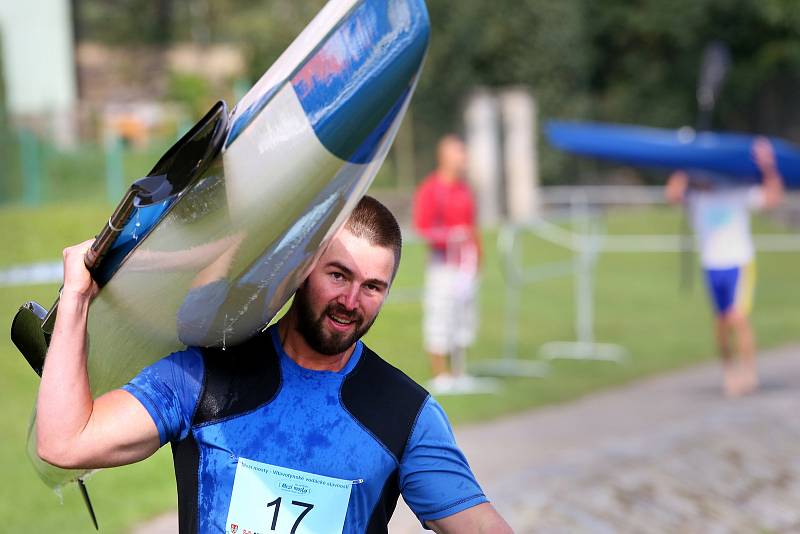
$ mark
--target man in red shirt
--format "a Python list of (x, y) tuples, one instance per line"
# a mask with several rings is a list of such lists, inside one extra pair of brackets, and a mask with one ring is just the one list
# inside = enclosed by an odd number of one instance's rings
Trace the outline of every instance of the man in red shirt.
[(429, 257), (426, 272), (423, 330), (425, 347), (430, 356), (434, 378), (432, 387), (441, 391), (452, 389), (454, 378), (464, 374), (465, 349), (473, 343), (477, 327), (477, 276), (479, 264), (480, 244), (476, 224), (476, 207), (472, 191), (463, 179), (467, 161), (466, 149), (462, 140), (454, 135), (447, 135), (439, 141), (437, 149), (437, 168), (424, 179), (415, 193), (413, 207), (413, 218), (415, 229), (429, 244)]

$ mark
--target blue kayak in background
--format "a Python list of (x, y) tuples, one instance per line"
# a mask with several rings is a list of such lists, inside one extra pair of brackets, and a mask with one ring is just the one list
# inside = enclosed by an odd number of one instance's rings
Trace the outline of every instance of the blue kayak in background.
[[(756, 136), (736, 133), (696, 132), (690, 128), (675, 130), (603, 123), (560, 121), (549, 121), (546, 127), (546, 134), (552, 145), (561, 150), (576, 154), (608, 160), (635, 166), (701, 171), (713, 179), (744, 183), (759, 183), (761, 175), (752, 158), (751, 148)], [(769, 137), (774, 147), (778, 167), (787, 188), (800, 188), (800, 147), (785, 140)]]

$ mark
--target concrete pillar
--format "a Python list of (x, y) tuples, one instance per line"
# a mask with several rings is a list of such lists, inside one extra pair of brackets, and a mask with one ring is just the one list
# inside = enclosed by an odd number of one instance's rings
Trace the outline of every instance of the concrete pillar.
[(504, 147), (505, 201), (507, 218), (510, 222), (519, 223), (525, 222), (538, 215), (540, 209), (538, 159), (536, 137), (536, 127), (537, 115), (536, 104), (528, 89), (524, 87), (516, 87), (503, 90), (499, 96), (500, 106), (502, 114)]
[(468, 152), (468, 178), (477, 198), (480, 225), (497, 225), (502, 217), (501, 194), (501, 170), (498, 107), (496, 98), (487, 90), (477, 90), (470, 96), (464, 113), (465, 125), (465, 140)]
[(77, 96), (72, 18), (70, 0), (44, 0), (8, 1), (0, 0), (0, 25), (3, 41), (2, 51), (3, 59), (2, 64), (8, 114), (16, 122), (23, 121), (30, 117), (38, 121), (52, 117), (50, 121), (45, 121), (45, 130), (59, 146), (67, 147), (74, 142)]

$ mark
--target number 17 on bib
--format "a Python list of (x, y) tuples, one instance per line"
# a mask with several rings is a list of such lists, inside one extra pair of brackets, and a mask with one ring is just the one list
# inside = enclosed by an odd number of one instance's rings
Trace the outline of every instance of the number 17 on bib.
[(263, 463), (239, 457), (236, 471), (226, 525), (226, 531), (231, 534), (328, 534), (342, 531), (352, 488), (352, 481), (323, 476)]

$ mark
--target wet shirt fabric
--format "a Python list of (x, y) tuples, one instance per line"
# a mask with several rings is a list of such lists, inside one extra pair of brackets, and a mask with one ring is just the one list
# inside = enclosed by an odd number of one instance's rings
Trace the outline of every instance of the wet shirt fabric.
[[(303, 529), (319, 524), (320, 514), (345, 514), (341, 533), (385, 532), (399, 490), (420, 521), (440, 519), (487, 501), (457, 444), (440, 404), (399, 371), (388, 365), (359, 341), (346, 366), (338, 372), (308, 370), (297, 365), (281, 348), (277, 328), (273, 326), (249, 349), (257, 370), (247, 370), (249, 363), (233, 366), (246, 368), (239, 378), (215, 369), (232, 361), (234, 349), (209, 355), (208, 349), (191, 348), (171, 355), (145, 369), (124, 388), (142, 403), (156, 423), (162, 445), (171, 441), (175, 458), (182, 532), (223, 532), (257, 530), (230, 515), (257, 516), (269, 526), (284, 524), (297, 532), (317, 532)], [(251, 489), (233, 491), (235, 485), (261, 484), (271, 501), (262, 503), (260, 511), (231, 500), (232, 496), (253, 494)], [(396, 419), (408, 419), (407, 434), (396, 435)], [(269, 486), (281, 478), (294, 477), (296, 484)], [(381, 383), (397, 384), (387, 401)], [(391, 406), (405, 403), (405, 415), (394, 415)], [(264, 399), (253, 396), (258, 387), (269, 391)], [(391, 380), (373, 380), (370, 369)], [(259, 375), (274, 377), (274, 387), (267, 384)], [(319, 493), (326, 482), (331, 491)]]

